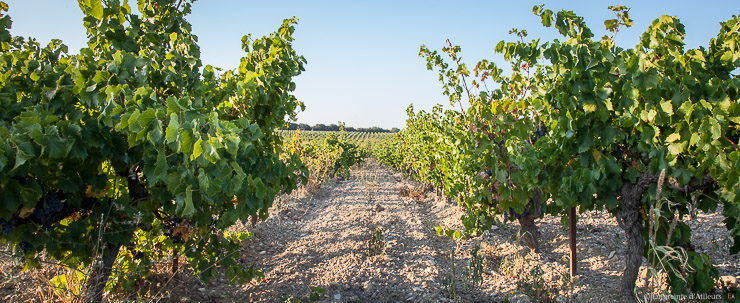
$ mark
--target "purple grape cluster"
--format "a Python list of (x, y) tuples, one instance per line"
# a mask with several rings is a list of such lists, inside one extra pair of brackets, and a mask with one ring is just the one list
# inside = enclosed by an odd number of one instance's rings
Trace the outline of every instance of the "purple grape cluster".
[(509, 208), (509, 216), (505, 216), (504, 219), (504, 223), (507, 223), (506, 222), (509, 217), (513, 217), (517, 219), (519, 219), (529, 214), (529, 210), (533, 207), (534, 203), (533, 197), (532, 199), (530, 196), (528, 204), (525, 207), (524, 211), (520, 214), (516, 212), (514, 208)]
[(2, 233), (3, 235), (7, 235), (11, 233), (14, 227), (15, 221), (14, 219), (9, 219), (11, 220), (6, 222), (6, 221), (2, 219), (0, 219), (0, 226), (2, 229)]
[(544, 123), (540, 123), (536, 130), (535, 129), (534, 135), (531, 139), (531, 142), (534, 144), (538, 139), (543, 137), (548, 133), (548, 129), (546, 125)]
[(502, 138), (501, 140), (494, 140), (495, 143), (500, 149), (504, 147), (505, 143), (505, 139)]
[(32, 244), (26, 241), (25, 241), (18, 243), (18, 246), (22, 251), (24, 254), (28, 252), (32, 247)]
[[(491, 179), (493, 177), (492, 170), (490, 169), (488, 169), (484, 171), (480, 173), (479, 172), (479, 176), (484, 179), (487, 180)], [(493, 192), (497, 192), (496, 191), (492, 189)]]
[(611, 155), (615, 157), (616, 161), (620, 163), (628, 163), (627, 158), (625, 153), (620, 149), (621, 150), (615, 150), (610, 153)]
[(56, 221), (55, 215), (63, 210), (63, 205), (57, 196), (56, 192), (47, 192), (45, 199), (44, 207), (40, 208), (37, 207), (34, 213), (35, 218), (43, 225), (48, 228), (52, 224)]
[(547, 126), (543, 123), (541, 123), (538, 128), (535, 134), (538, 138), (545, 136), (547, 134), (548, 130)]

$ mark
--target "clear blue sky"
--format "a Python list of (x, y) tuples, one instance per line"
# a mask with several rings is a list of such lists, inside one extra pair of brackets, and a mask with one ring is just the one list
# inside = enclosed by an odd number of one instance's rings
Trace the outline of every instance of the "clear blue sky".
[[(306, 110), (298, 115), (298, 122), (308, 124), (345, 122), (349, 126), (361, 127), (378, 126), (386, 128), (401, 127), (405, 124), (405, 109), (412, 102), (417, 109), (428, 109), (438, 103), (446, 104), (436, 72), (426, 70), (424, 59), (418, 57), (419, 46), (424, 44), (433, 49), (440, 49), (447, 38), (462, 47), (464, 61), (471, 65), (484, 57), (502, 63), (492, 52), (497, 41), (513, 39), (507, 32), (512, 28), (527, 29), (531, 37), (555, 38), (555, 29), (544, 29), (531, 11), (531, 7), (544, 1), (340, 1), (273, 1), (201, 0), (195, 3), (189, 19), (198, 38), (204, 63), (227, 69), (236, 68), (242, 53), (240, 46), (241, 37), (249, 32), (259, 37), (274, 31), (285, 18), (296, 16), (300, 19), (296, 29), (294, 48), (307, 58), (306, 72), (294, 80), (298, 83), (295, 95), (306, 104)], [(630, 7), (635, 26), (619, 33), (618, 44), (627, 47), (635, 46), (639, 36), (653, 20), (664, 14), (678, 16), (687, 28), (686, 47), (707, 46), (710, 38), (716, 36), (721, 22), (740, 12), (740, 1), (545, 1), (546, 7), (556, 11), (562, 9), (572, 10), (583, 17), (598, 37), (605, 34), (603, 20), (614, 17), (606, 6), (620, 4)], [(81, 13), (75, 0), (5, 0), (9, 5), (13, 22), (12, 35), (35, 37), (44, 44), (52, 38), (61, 38), (74, 54), (85, 45), (86, 40)]]

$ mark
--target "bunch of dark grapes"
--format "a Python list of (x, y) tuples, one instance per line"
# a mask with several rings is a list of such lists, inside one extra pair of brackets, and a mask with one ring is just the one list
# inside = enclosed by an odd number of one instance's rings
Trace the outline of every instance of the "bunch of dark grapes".
[(519, 219), (528, 215), (529, 214), (529, 210), (533, 207), (534, 201), (530, 196), (528, 204), (525, 207), (524, 211), (520, 214), (516, 212), (514, 208), (509, 208), (509, 216), (505, 216), (504, 219), (504, 224), (508, 218), (509, 217), (513, 217), (517, 219)]
[(6, 221), (2, 219), (0, 219), (0, 226), (2, 229), (2, 233), (3, 235), (7, 235), (11, 233), (14, 227), (15, 222), (14, 219), (9, 219), (11, 220), (6, 222)]
[[(485, 180), (490, 180), (493, 175), (492, 176), (492, 172), (489, 168), (488, 170), (483, 171), (478, 174), (478, 176), (479, 176)], [(497, 193), (494, 189), (491, 189), (492, 192)]]
[(171, 239), (172, 239), (174, 244), (184, 244), (185, 242), (181, 236), (180, 234), (174, 235), (170, 232), (165, 232), (165, 236), (166, 236)]
[(23, 241), (18, 244), (18, 246), (22, 251), (24, 254), (28, 252), (32, 247), (31, 243), (27, 242), (28, 241)]
[(616, 161), (620, 163), (628, 163), (627, 160), (625, 153), (624, 153), (620, 150), (614, 150), (616, 151), (612, 151), (610, 154), (615, 157)]
[(548, 131), (548, 130), (547, 126), (543, 123), (542, 122), (539, 126), (537, 131), (536, 134), (538, 137), (542, 137), (546, 135)]
[(55, 215), (63, 210), (63, 205), (57, 196), (56, 192), (47, 192), (44, 205), (40, 209), (38, 206), (34, 212), (34, 215), (39, 222), (43, 225), (48, 228), (52, 224), (56, 222)]
[(503, 139), (499, 140), (495, 140), (496, 145), (497, 145), (500, 149), (504, 147), (505, 141), (506, 140)]
[(547, 127), (544, 123), (540, 123), (536, 130), (535, 129), (534, 135), (531, 139), (531, 142), (534, 143), (540, 138), (544, 137), (548, 132), (548, 128)]

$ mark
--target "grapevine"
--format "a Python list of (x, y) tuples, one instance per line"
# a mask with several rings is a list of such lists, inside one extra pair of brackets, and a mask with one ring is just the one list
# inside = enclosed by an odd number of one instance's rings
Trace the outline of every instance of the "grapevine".
[(0, 221), (3, 230), (0, 242), (11, 244), (30, 266), (38, 265), (40, 254), (73, 268), (89, 268), (84, 300), (100, 302), (106, 284), (129, 286), (151, 269), (151, 261), (171, 252), (185, 257), (193, 272), (206, 282), (222, 271), (231, 282), (242, 282), (260, 275), (260, 271), (238, 264), (239, 242), (250, 234), (224, 232), (239, 220), (251, 216), (264, 219), (277, 194), (292, 192), (302, 180), (299, 172), (305, 168), (296, 156), (282, 157), (282, 138), (277, 131), (304, 106), (292, 94), (296, 84), (291, 79), (302, 72), (305, 59), (292, 49), (295, 18), (285, 20), (275, 33), (257, 40), (246, 34), (242, 40), (244, 55), (237, 69), (217, 74), (218, 69), (202, 63), (197, 39), (185, 17), (191, 12), (192, 1), (167, 0), (137, 1), (139, 15), (133, 13), (127, 1), (79, 0), (89, 40), (87, 46), (73, 56), (58, 39), (43, 47), (36, 40), (12, 36), (9, 31), (11, 24), (6, 3), (0, 3), (0, 83), (0, 141)]
[[(526, 41), (526, 30), (511, 30), (518, 39), (513, 42), (500, 41), (495, 48), (511, 65), (513, 74), (507, 75), (489, 60), (478, 61), (472, 73), (461, 61), (461, 48), (448, 42), (442, 50), (449, 58), (450, 64), (437, 52), (422, 46), (420, 55), (426, 58), (428, 69), (438, 69), (443, 90), (455, 110), (414, 113), (410, 107), (406, 128), (398, 136), (403, 164), (421, 181), (444, 187), (447, 195), (466, 207), (468, 214), (462, 218), (467, 234), (488, 228), (493, 216), (504, 213), (531, 227), (533, 222), (522, 222), (522, 218), (534, 219), (542, 213), (565, 216), (570, 208), (578, 206), (580, 210), (605, 209), (613, 214), (627, 234), (627, 254), (621, 292), (628, 301), (634, 301), (635, 278), (645, 252), (646, 212), (654, 207), (658, 192), (677, 205), (656, 210), (666, 219), (689, 213), (688, 200), (697, 196), (699, 209), (710, 212), (723, 203), (726, 226), (734, 240), (733, 253), (740, 251), (737, 168), (738, 93), (740, 83), (734, 72), (740, 65), (740, 23), (737, 16), (723, 23), (719, 34), (704, 48), (686, 50), (683, 43), (684, 27), (675, 17), (664, 16), (654, 21), (634, 49), (617, 47), (614, 40), (620, 28), (632, 26), (628, 8), (621, 6), (610, 7), (617, 17), (603, 23), (613, 35), (597, 40), (582, 18), (569, 11), (554, 12), (537, 5), (533, 10), (545, 27), (555, 27), (565, 40)], [(706, 293), (712, 289), (717, 272), (701, 252), (686, 251), (690, 272), (668, 274), (673, 294)], [(689, 225), (674, 219), (677, 233), (661, 224), (654, 244), (684, 249), (691, 246)], [(660, 171), (666, 171), (667, 182), (659, 181)], [(466, 98), (470, 106), (462, 106)]]

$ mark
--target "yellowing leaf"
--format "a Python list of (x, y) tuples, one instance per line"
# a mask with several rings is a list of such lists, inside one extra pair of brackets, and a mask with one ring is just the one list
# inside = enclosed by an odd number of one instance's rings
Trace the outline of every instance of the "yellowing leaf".
[(672, 104), (670, 100), (666, 100), (668, 101), (661, 102), (660, 105), (661, 108), (664, 112), (670, 114), (668, 115), (673, 115), (673, 113), (674, 113)]
[(202, 148), (202, 139), (198, 139), (194, 145), (193, 148), (193, 152), (190, 159), (193, 160), (197, 159), (202, 153), (203, 149)]
[(593, 149), (592, 152), (592, 154), (597, 164), (602, 157), (603, 156), (601, 152), (595, 149)]
[(584, 104), (583, 106), (584, 110), (586, 113), (590, 113), (596, 111), (597, 107), (595, 104)]
[(190, 228), (189, 228), (183, 224), (181, 224), (179, 225), (173, 229), (172, 234), (175, 236), (180, 235), (183, 240), (186, 241), (188, 240), (190, 232), (191, 232)]
[(680, 139), (681, 138), (680, 134), (676, 133), (674, 133), (672, 134), (666, 138), (666, 142), (671, 143), (675, 141)]
[(86, 196), (96, 198), (100, 198), (105, 196), (105, 192), (107, 191), (108, 187), (108, 186), (105, 187), (107, 188), (100, 192), (93, 192), (92, 190), (92, 186), (90, 185), (88, 185), (86, 190), (85, 192)]
[(23, 207), (22, 207), (18, 216), (21, 218), (26, 218), (32, 214), (35, 208), (26, 208), (25, 206)]

